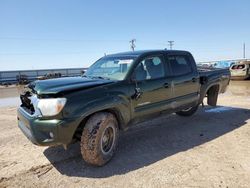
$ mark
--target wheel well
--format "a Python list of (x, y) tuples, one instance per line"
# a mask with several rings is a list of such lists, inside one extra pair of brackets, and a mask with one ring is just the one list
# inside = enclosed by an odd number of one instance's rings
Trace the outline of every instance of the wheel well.
[(219, 92), (220, 88), (220, 86), (221, 85), (217, 84), (212, 86), (207, 90), (206, 94), (207, 98), (207, 102), (209, 104), (207, 105), (216, 106)]
[(89, 118), (96, 113), (101, 112), (108, 112), (114, 115), (116, 118), (118, 122), (118, 128), (121, 129), (122, 129), (122, 123), (121, 118), (118, 111), (114, 109), (106, 109), (104, 110), (98, 111), (91, 114), (90, 114), (83, 119), (80, 123), (75, 131), (74, 136), (73, 134), (73, 139), (80, 140), (82, 133), (84, 127)]
[(206, 94), (208, 95), (209, 93), (215, 91), (219, 91), (220, 85), (218, 84), (214, 85), (213, 85), (208, 88), (210, 89), (208, 89)]

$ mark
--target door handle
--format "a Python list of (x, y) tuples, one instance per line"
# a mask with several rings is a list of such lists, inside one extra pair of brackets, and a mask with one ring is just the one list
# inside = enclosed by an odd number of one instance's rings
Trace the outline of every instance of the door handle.
[(164, 88), (169, 88), (169, 83), (164, 83)]

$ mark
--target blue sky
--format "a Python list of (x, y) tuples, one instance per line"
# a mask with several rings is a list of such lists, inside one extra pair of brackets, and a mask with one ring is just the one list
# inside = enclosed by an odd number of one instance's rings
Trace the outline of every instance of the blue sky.
[(125, 1), (111, 0), (100, 1), (94, 0), (89, 1), (77, 0), (68, 1), (64, 0), (0, 0), (0, 70), (16, 70), (25, 69), (87, 67), (106, 53), (107, 54), (124, 51), (129, 51), (129, 40), (136, 37), (136, 50), (147, 49), (161, 49), (169, 47), (167, 41), (171, 40), (175, 40), (174, 49), (188, 50), (192, 53), (197, 61), (204, 61), (222, 59), (242, 58), (243, 54), (242, 49), (243, 42), (246, 42), (246, 55), (250, 59), (250, 1), (248, 0), (174, 0), (157, 0), (151, 1), (141, 0), (123, 0)]

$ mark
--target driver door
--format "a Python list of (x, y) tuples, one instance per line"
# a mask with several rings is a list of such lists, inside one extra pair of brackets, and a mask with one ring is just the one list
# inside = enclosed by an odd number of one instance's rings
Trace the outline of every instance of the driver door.
[(134, 118), (139, 119), (159, 114), (161, 111), (166, 110), (168, 105), (166, 105), (172, 97), (172, 93), (171, 80), (167, 77), (168, 73), (167, 66), (164, 54), (158, 54), (154, 55), (150, 55), (140, 60), (134, 72), (135, 80), (134, 86), (135, 92), (140, 96), (135, 96), (132, 100), (132, 107), (134, 111)]

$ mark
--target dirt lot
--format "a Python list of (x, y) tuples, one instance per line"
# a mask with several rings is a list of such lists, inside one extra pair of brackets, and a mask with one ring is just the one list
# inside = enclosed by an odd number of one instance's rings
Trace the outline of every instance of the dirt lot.
[(250, 81), (232, 81), (228, 91), (224, 94), (220, 95), (217, 108), (212, 108), (208, 107), (202, 108), (193, 116), (188, 118), (180, 117), (174, 115), (164, 116), (150, 122), (139, 125), (121, 135), (118, 150), (113, 160), (104, 167), (94, 167), (86, 165), (81, 158), (78, 144), (74, 144), (66, 151), (61, 147), (54, 147), (52, 148), (35, 146), (28, 141), (17, 127), (16, 116), (16, 107), (0, 107), (0, 187), (98, 187), (250, 187)]

